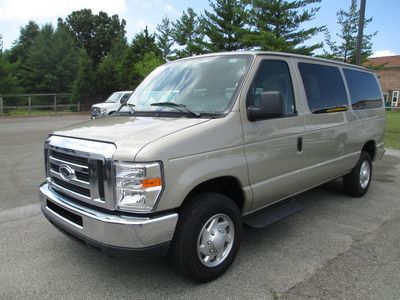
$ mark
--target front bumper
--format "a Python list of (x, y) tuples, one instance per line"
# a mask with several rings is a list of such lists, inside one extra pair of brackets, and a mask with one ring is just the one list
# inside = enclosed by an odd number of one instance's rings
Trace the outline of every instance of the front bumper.
[(159, 245), (163, 245), (167, 244), (172, 240), (178, 218), (178, 213), (169, 213), (161, 216), (153, 217), (143, 217), (131, 216), (118, 213), (105, 213), (79, 204), (63, 197), (53, 192), (46, 182), (39, 187), (39, 196), (41, 203), (41, 209), (46, 218), (57, 227), (63, 231), (85, 243), (103, 249), (136, 250), (140, 251), (153, 248)]
[(101, 109), (97, 109), (91, 108), (91, 117), (94, 118), (98, 118), (105, 117), (106, 115), (106, 111), (102, 112)]

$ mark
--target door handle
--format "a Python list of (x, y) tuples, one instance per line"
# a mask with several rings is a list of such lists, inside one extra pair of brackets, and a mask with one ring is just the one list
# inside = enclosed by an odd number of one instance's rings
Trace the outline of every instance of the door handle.
[(303, 149), (303, 139), (302, 137), (298, 137), (297, 140), (297, 149), (298, 153), (302, 153)]

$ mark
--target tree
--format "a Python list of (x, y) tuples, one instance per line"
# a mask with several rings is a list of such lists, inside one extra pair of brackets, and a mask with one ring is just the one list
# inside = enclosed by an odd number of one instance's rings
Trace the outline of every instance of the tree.
[(149, 74), (157, 67), (164, 63), (163, 62), (158, 56), (157, 56), (152, 52), (148, 53), (146, 53), (142, 60), (136, 63), (133, 67), (135, 72), (140, 76), (142, 80)]
[(95, 65), (99, 64), (103, 57), (107, 55), (108, 51), (112, 48), (113, 43), (117, 38), (125, 36), (125, 28), (126, 22), (123, 18), (120, 22), (118, 15), (114, 15), (110, 17), (104, 12), (100, 12), (96, 15), (93, 15), (91, 9), (83, 9), (81, 10), (72, 12), (66, 19), (66, 24), (73, 35), (79, 46), (83, 47), (91, 58)]
[(206, 42), (206, 49), (212, 52), (223, 51), (234, 51), (246, 48), (243, 44), (243, 37), (246, 32), (245, 26), (247, 21), (247, 15), (243, 1), (239, 0), (216, 0), (215, 3), (209, 0), (209, 4), (214, 12), (204, 11), (205, 17), (203, 17), (203, 29), (205, 34), (208, 38), (210, 42)]
[(163, 56), (162, 55), (161, 51), (158, 47), (155, 40), (155, 35), (153, 34), (149, 34), (147, 26), (146, 25), (145, 29), (140, 32), (141, 33), (136, 34), (132, 41), (130, 48), (130, 55), (132, 62), (136, 63), (137, 62), (143, 58), (146, 53), (152, 52), (159, 57)]
[(184, 11), (180, 19), (173, 23), (173, 27), (172, 34), (174, 41), (182, 48), (175, 51), (176, 55), (179, 57), (183, 57), (201, 54), (205, 52), (203, 44), (204, 35), (201, 28), (202, 24), (197, 15), (192, 8), (188, 8), (186, 13)]
[(76, 79), (73, 86), (72, 94), (75, 101), (80, 100), (82, 105), (88, 105), (94, 103), (98, 94), (93, 63), (91, 59), (87, 53), (85, 49), (80, 49), (79, 54), (78, 65), (78, 69)]
[(167, 16), (164, 16), (160, 24), (156, 27), (157, 32), (156, 35), (157, 42), (156, 42), (158, 47), (161, 51), (161, 55), (163, 60), (166, 62), (172, 53), (172, 50), (171, 50), (173, 43), (171, 22)]
[(34, 40), (39, 33), (40, 28), (38, 24), (33, 21), (29, 21), (28, 24), (20, 28), (20, 34), (18, 39), (14, 43), (9, 53), (10, 62), (14, 63), (18, 62), (22, 64), (24, 63), (28, 52), (33, 43)]
[(20, 90), (18, 78), (15, 75), (16, 69), (16, 65), (12, 63), (9, 62), (6, 56), (3, 52), (0, 52), (0, 95), (16, 93)]
[(251, 16), (250, 24), (253, 29), (251, 33), (246, 36), (247, 45), (265, 50), (282, 51), (307, 55), (311, 55), (313, 51), (322, 47), (322, 42), (308, 46), (303, 44), (312, 37), (324, 30), (324, 27), (311, 27), (307, 29), (303, 29), (304, 23), (313, 19), (318, 11), (319, 7), (306, 8), (310, 5), (320, 3), (322, 0), (298, 0), (294, 1), (278, 0), (249, 0), (250, 7), (249, 12)]
[(125, 57), (129, 49), (125, 38), (120, 38), (115, 41), (107, 56), (102, 58), (100, 63), (95, 71), (95, 75), (94, 75), (96, 79), (95, 86), (97, 86), (96, 91), (99, 96), (103, 99), (107, 96), (114, 92), (118, 90), (126, 90), (131, 88), (129, 82), (124, 78), (125, 70), (123, 69), (123, 65)]
[(72, 38), (67, 30), (60, 22), (55, 32), (51, 24), (44, 25), (34, 40), (27, 54), (27, 58), (21, 66), (20, 74), (23, 86), (26, 92), (70, 92), (77, 73), (78, 61), (78, 51)]
[(123, 63), (123, 70), (125, 79), (129, 84), (130, 87), (136, 87), (144, 77), (139, 74), (137, 74), (133, 66), (137, 63), (143, 60), (146, 54), (152, 53), (162, 61), (162, 53), (156, 44), (155, 39), (155, 35), (148, 32), (148, 28), (147, 27), (139, 33), (135, 35), (133, 39)]
[[(341, 27), (341, 31), (335, 35), (339, 38), (339, 42), (335, 41), (327, 29), (325, 33), (325, 40), (329, 50), (324, 50), (324, 57), (325, 57), (355, 64), (355, 56), (357, 40), (359, 15), (359, 10), (357, 6), (357, 0), (351, 0), (351, 4), (347, 11), (340, 9), (337, 13), (338, 20), (337, 22)], [(364, 35), (363, 40), (363, 46), (361, 56), (361, 61), (365, 61), (372, 53), (372, 39), (377, 33), (376, 31), (375, 33)], [(364, 31), (368, 24), (372, 21), (372, 18), (365, 18), (364, 25)]]

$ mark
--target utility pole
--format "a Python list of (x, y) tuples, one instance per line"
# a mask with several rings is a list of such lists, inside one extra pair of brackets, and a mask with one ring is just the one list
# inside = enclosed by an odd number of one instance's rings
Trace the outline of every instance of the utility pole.
[(365, 18), (365, 14), (366, 0), (361, 0), (361, 3), (359, 13), (359, 21), (358, 30), (357, 43), (356, 50), (355, 61), (356, 65), (361, 65), (361, 57), (362, 47), (363, 37), (363, 33)]

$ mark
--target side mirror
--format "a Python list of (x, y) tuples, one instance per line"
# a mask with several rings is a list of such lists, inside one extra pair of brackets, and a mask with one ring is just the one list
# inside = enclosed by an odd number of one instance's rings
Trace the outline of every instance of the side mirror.
[(250, 121), (254, 121), (272, 118), (276, 118), (284, 116), (284, 109), (282, 97), (280, 91), (270, 91), (261, 93), (260, 98), (260, 106), (248, 106), (247, 111), (248, 117)]

